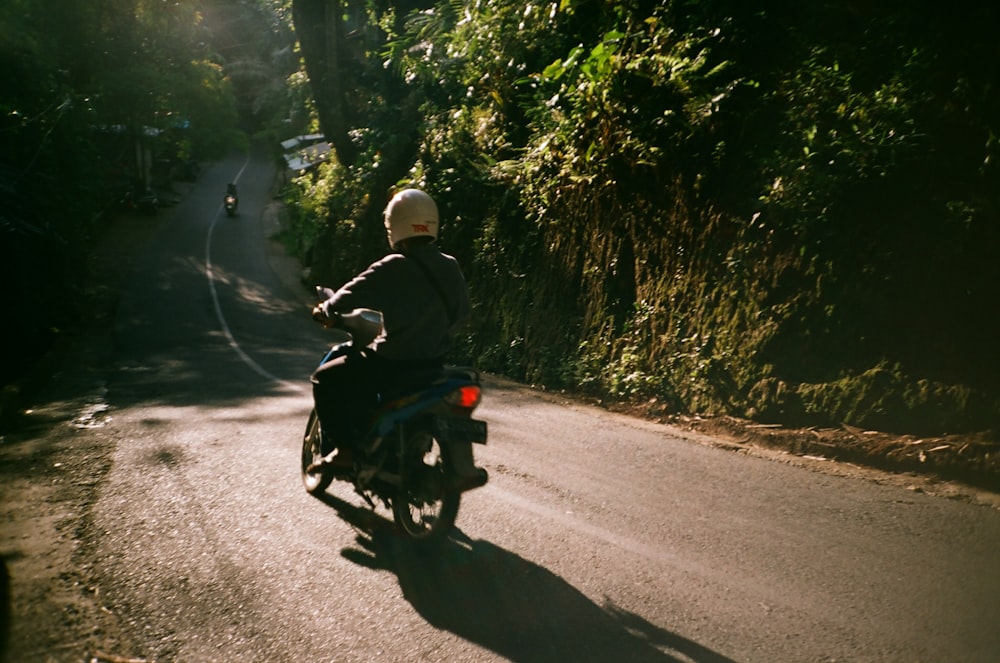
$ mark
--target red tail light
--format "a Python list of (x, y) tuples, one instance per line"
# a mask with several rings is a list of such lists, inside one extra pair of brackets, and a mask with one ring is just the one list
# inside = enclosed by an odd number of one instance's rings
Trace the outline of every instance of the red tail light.
[(472, 409), (478, 406), (481, 401), (481, 388), (477, 385), (465, 385), (448, 394), (444, 398), (445, 402), (455, 406), (468, 409)]

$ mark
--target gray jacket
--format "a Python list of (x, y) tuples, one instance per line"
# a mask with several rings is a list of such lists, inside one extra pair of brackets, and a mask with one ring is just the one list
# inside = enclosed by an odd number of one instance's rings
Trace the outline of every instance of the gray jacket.
[[(373, 264), (341, 288), (329, 299), (321, 304), (325, 313), (346, 312), (356, 308), (372, 308), (383, 314), (383, 333), (374, 341), (374, 348), (379, 355), (393, 360), (417, 360), (442, 358), (450, 348), (452, 338), (470, 315), (470, 304), (464, 276), (456, 259), (444, 253), (434, 244), (422, 244), (409, 249), (404, 253), (392, 253)], [(428, 274), (438, 283), (436, 288), (430, 281)], [(427, 273), (413, 262), (420, 261)]]

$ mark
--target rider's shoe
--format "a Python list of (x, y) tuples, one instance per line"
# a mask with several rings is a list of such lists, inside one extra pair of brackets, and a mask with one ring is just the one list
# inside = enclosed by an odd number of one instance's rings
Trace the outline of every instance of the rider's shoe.
[(483, 486), (488, 482), (488, 474), (486, 470), (482, 468), (476, 468), (472, 474), (454, 477), (451, 483), (452, 487), (461, 491), (469, 490)]
[(329, 471), (342, 471), (353, 467), (353, 454), (342, 449), (336, 449), (318, 461), (309, 465), (306, 471), (311, 474), (316, 473), (321, 473)]

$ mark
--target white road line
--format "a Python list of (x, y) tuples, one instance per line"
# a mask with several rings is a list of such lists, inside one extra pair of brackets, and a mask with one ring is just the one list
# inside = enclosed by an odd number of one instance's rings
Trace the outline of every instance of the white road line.
[[(252, 359), (241, 347), (234, 337), (223, 313), (215, 284), (215, 279), (212, 266), (211, 253), (212, 240), (215, 226), (222, 213), (223, 207), (221, 203), (207, 232), (205, 251), (205, 268), (215, 312), (223, 332), (230, 346), (241, 360), (252, 370), (266, 379), (276, 383), (289, 390), (299, 393), (304, 391), (300, 385), (283, 380), (269, 372)], [(235, 178), (231, 181), (236, 184), (247, 167), (249, 162), (249, 154)]]

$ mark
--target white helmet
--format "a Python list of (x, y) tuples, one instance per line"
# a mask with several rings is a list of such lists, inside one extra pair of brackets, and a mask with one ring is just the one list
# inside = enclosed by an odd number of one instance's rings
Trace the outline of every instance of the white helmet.
[(415, 189), (406, 189), (397, 193), (388, 204), (384, 213), (384, 221), (390, 245), (394, 247), (400, 242), (411, 237), (422, 236), (437, 237), (439, 222), (439, 217), (437, 205), (429, 195), (422, 191)]

